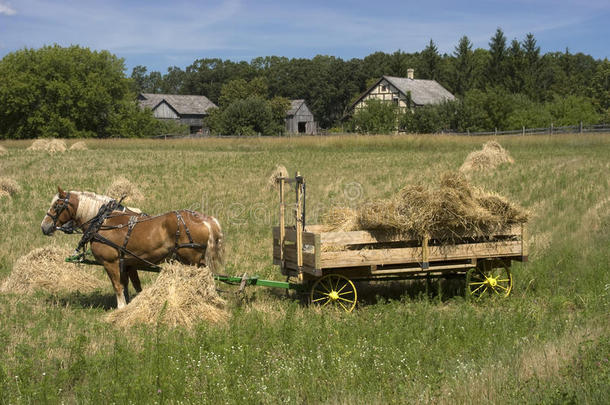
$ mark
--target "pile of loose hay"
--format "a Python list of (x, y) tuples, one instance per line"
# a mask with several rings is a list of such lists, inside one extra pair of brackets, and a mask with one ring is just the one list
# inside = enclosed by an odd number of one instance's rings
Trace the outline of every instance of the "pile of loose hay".
[(270, 175), (267, 182), (266, 189), (270, 190), (274, 190), (277, 189), (279, 182), (278, 184), (278, 179), (282, 177), (288, 177), (288, 172), (284, 165), (277, 165), (273, 172)]
[(499, 165), (505, 163), (514, 163), (514, 159), (510, 155), (498, 142), (492, 141), (488, 141), (483, 146), (482, 150), (472, 151), (468, 156), (460, 168), (460, 171), (465, 172), (483, 170), (488, 170), (496, 168)]
[(51, 293), (56, 293), (62, 291), (73, 291), (88, 292), (108, 287), (108, 283), (96, 277), (87, 267), (65, 262), (65, 258), (70, 255), (70, 249), (47, 246), (32, 251), (26, 255), (21, 257), (15, 262), (11, 274), (0, 286), (0, 292), (9, 293), (29, 293), (37, 291), (45, 291)]
[(8, 152), (6, 148), (0, 145), (0, 156), (6, 155)]
[(107, 321), (122, 327), (129, 327), (136, 323), (151, 324), (161, 323), (172, 327), (181, 326), (189, 328), (201, 321), (216, 322), (226, 320), (225, 301), (218, 296), (213, 278), (208, 268), (185, 265), (175, 262), (162, 264), (162, 270), (152, 286), (145, 289), (124, 308), (112, 312), (106, 317)]
[(144, 200), (144, 196), (141, 192), (138, 187), (131, 183), (129, 180), (122, 176), (118, 176), (120, 177), (115, 178), (111, 185), (110, 185), (106, 191), (106, 195), (107, 195), (118, 200), (124, 196), (126, 196), (123, 202), (138, 202)]
[(10, 198), (15, 194), (21, 192), (21, 186), (17, 182), (10, 178), (4, 177), (0, 177), (0, 199), (5, 197)]
[(78, 141), (70, 146), (69, 150), (72, 151), (79, 151), (88, 150), (88, 148), (85, 142), (83, 141)]
[(49, 153), (61, 152), (65, 152), (67, 148), (64, 140), (58, 139), (35, 139), (32, 145), (27, 148), (27, 150), (32, 151), (45, 151)]
[(429, 236), (439, 240), (454, 241), (465, 235), (472, 236), (490, 236), (503, 230), (513, 224), (525, 223), (529, 217), (525, 210), (501, 196), (472, 187), (462, 173), (449, 172), (442, 175), (439, 186), (435, 188), (419, 185), (410, 185), (405, 187), (392, 197), (386, 200), (377, 200), (364, 204), (357, 210), (333, 209), (322, 219), (331, 230), (351, 231), (356, 230), (372, 230), (392, 232), (414, 238)]

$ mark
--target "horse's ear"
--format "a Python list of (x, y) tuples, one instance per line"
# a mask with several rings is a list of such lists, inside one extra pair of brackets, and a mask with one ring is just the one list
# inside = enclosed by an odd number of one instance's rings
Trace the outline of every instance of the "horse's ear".
[(58, 189), (58, 196), (61, 198), (65, 198), (66, 194), (64, 190), (59, 186), (57, 187)]

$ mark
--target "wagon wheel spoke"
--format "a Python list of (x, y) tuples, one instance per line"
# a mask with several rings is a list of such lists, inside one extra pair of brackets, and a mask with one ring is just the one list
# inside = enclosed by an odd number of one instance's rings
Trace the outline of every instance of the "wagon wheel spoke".
[(322, 307), (329, 306), (333, 306), (337, 308), (341, 308), (347, 312), (351, 312), (355, 307), (357, 300), (357, 293), (354, 284), (345, 276), (337, 274), (329, 274), (317, 280), (313, 285), (310, 296), (310, 303)]
[(477, 267), (473, 272), (471, 276), (474, 280), (468, 282), (468, 287), (470, 294), (475, 296), (480, 299), (487, 294), (487, 295), (507, 297), (511, 293), (512, 287), (512, 278), (508, 266), (504, 265), (503, 266), (491, 269)]

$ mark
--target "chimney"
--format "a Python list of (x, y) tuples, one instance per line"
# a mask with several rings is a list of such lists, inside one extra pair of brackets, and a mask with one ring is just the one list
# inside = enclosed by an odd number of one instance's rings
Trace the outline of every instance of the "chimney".
[(414, 77), (414, 70), (413, 68), (409, 68), (408, 70), (407, 68), (407, 75), (408, 79), (412, 79), (413, 81)]

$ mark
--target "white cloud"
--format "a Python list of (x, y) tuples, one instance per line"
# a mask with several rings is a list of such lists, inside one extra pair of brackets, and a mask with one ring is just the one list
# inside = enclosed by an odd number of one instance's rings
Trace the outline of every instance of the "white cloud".
[(14, 15), (16, 14), (16, 10), (9, 4), (11, 3), (6, 3), (2, 1), (0, 1), (0, 14), (4, 14), (10, 16), (10, 15)]

